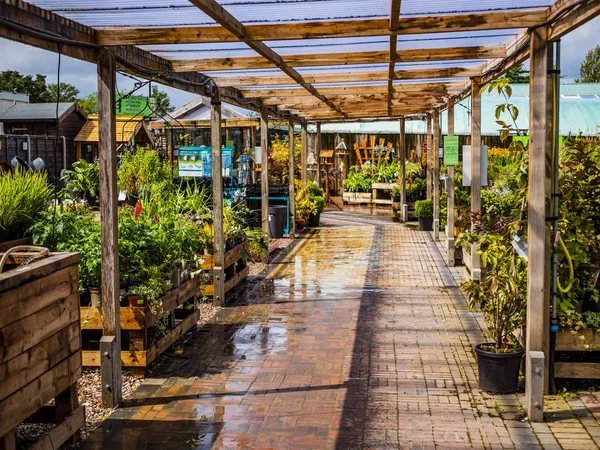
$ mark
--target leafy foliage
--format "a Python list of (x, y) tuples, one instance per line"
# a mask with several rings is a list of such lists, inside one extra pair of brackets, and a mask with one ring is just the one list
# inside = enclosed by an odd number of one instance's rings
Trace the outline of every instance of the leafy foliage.
[(83, 198), (87, 195), (92, 198), (97, 198), (99, 194), (99, 176), (100, 172), (98, 163), (90, 163), (83, 159), (72, 163), (72, 170), (66, 170), (64, 177), (60, 180), (66, 183), (62, 193), (64, 197), (72, 199), (78, 197)]
[(129, 195), (139, 195), (144, 187), (156, 183), (170, 179), (170, 173), (166, 166), (162, 163), (158, 152), (148, 147), (138, 147), (135, 152), (128, 150), (123, 154), (117, 174), (119, 189), (125, 189)]
[(600, 45), (597, 45), (594, 49), (590, 50), (586, 55), (580, 67), (580, 77), (575, 80), (576, 83), (596, 83), (600, 82)]
[(420, 200), (415, 203), (415, 213), (416, 217), (421, 218), (426, 218), (433, 217), (433, 200), (429, 199), (427, 200)]

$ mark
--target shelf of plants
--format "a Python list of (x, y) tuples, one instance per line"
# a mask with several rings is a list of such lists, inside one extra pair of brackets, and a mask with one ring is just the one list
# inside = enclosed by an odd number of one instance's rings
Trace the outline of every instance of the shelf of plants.
[[(400, 163), (396, 161), (382, 163), (376, 166), (368, 161), (359, 166), (351, 167), (347, 176), (343, 183), (344, 187), (343, 198), (344, 203), (352, 205), (376, 205), (393, 206), (392, 192), (400, 181), (401, 171)], [(414, 212), (414, 202), (424, 198), (426, 183), (424, 178), (425, 172), (419, 163), (406, 162), (406, 194), (410, 212)]]
[[(526, 205), (528, 170), (528, 152), (522, 141), (504, 136), (508, 148), (492, 148), (488, 150), (488, 185), (481, 190), (482, 211), (469, 211), (468, 188), (462, 186), (458, 175), (455, 181), (455, 201), (458, 210), (456, 228), (473, 231), (459, 233), (456, 245), (463, 248), (468, 263), (469, 257), (468, 250), (474, 242), (479, 245), (482, 267), (487, 271), (481, 282), (471, 281), (464, 284), (471, 307), (480, 307), (490, 327), (490, 341), (477, 349), (479, 360), (495, 355), (497, 360), (506, 359), (509, 353), (518, 356), (525, 330), (527, 302), (527, 261), (513, 250), (512, 241), (515, 234), (527, 240), (527, 210)], [(597, 187), (600, 183), (600, 144), (595, 140), (567, 137), (560, 149), (558, 230), (565, 247), (559, 246), (557, 313), (559, 330), (556, 337), (556, 378), (600, 378), (600, 310), (597, 280), (600, 269), (600, 198)], [(511, 112), (510, 99), (501, 108)], [(511, 130), (511, 126), (505, 124), (504, 129)], [(458, 167), (454, 175), (461, 174)], [(517, 366), (514, 384), (516, 388)]]
[[(198, 321), (198, 303), (204, 299), (205, 286), (211, 277), (213, 236), (210, 189), (203, 185), (174, 183), (170, 166), (162, 162), (157, 152), (146, 148), (138, 148), (135, 153), (125, 153), (118, 171), (119, 188), (127, 191), (128, 200), (118, 210), (119, 268), (121, 291), (122, 362), (142, 374), (148, 364)], [(98, 351), (102, 328), (99, 288), (101, 281), (101, 249), (99, 212), (92, 205), (97, 204), (99, 172), (98, 165), (79, 160), (64, 177), (65, 188), (58, 194), (60, 206), (52, 206), (53, 193), (44, 174), (23, 172), (17, 169), (0, 177), (0, 196), (17, 197), (15, 202), (3, 202), (0, 206), (0, 228), (4, 230), (26, 229), (34, 244), (62, 252), (81, 252), (79, 267), (79, 293), (81, 309), (81, 324), (85, 365), (98, 365)], [(244, 224), (249, 210), (242, 204), (224, 208), (224, 232), (229, 259), (235, 255), (234, 276), (228, 280), (229, 288), (243, 279), (248, 271), (245, 265), (246, 258), (259, 258), (268, 247), (268, 241), (262, 230), (250, 229)]]

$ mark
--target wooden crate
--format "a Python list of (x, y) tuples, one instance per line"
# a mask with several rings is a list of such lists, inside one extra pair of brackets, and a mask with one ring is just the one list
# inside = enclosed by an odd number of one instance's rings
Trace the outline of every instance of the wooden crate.
[[(151, 327), (157, 324), (157, 318), (147, 306), (141, 307), (120, 307), (120, 323), (123, 337), (127, 336), (127, 342), (122, 344), (121, 357), (122, 366), (130, 368), (132, 374), (141, 377), (145, 376), (147, 366), (199, 321), (199, 314), (196, 299), (200, 289), (200, 277), (189, 280), (180, 286), (161, 298), (163, 312), (170, 313), (170, 329), (168, 335), (162, 337), (156, 342), (148, 346), (148, 332)], [(80, 326), (85, 339), (89, 331), (103, 329), (101, 307), (81, 307)], [(100, 352), (96, 350), (83, 350), (83, 366), (100, 366)], [(193, 308), (190, 314), (178, 323), (174, 319), (175, 310), (186, 304)], [(123, 350), (123, 345), (128, 348)]]
[[(579, 330), (575, 336), (568, 330), (561, 330), (557, 333), (556, 340), (556, 350), (563, 352), (595, 352), (600, 351), (600, 333), (593, 329)], [(558, 378), (573, 378), (596, 379), (600, 379), (600, 363), (590, 362), (555, 362), (555, 376)], [(592, 348), (585, 348), (584, 343), (590, 344)], [(586, 339), (580, 339), (581, 335)]]
[[(247, 265), (244, 261), (243, 252), (243, 244), (240, 244), (225, 253), (224, 260), (226, 279), (224, 288), (226, 294), (228, 292), (244, 279), (247, 277), (249, 269)], [(211, 271), (214, 266), (213, 255), (203, 255), (204, 261), (202, 265), (202, 269), (207, 272)], [(203, 289), (203, 294), (209, 297), (214, 296), (214, 285), (211, 280)]]
[[(52, 253), (48, 257), (30, 264), (23, 270), (8, 270), (0, 275), (0, 392), (0, 449), (15, 449), (14, 428), (31, 416), (38, 420), (57, 424), (33, 448), (38, 449), (57, 448), (74, 435), (84, 423), (84, 411), (77, 398), (77, 381), (81, 376), (82, 364), (79, 320), (78, 263), (80, 259), (80, 253)], [(27, 254), (12, 254), (8, 263), (18, 264), (27, 258)], [(53, 406), (43, 406), (52, 400), (56, 401)]]

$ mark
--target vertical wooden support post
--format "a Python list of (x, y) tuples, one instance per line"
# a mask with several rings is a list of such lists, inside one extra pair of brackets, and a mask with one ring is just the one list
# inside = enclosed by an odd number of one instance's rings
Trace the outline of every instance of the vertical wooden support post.
[(407, 153), (406, 142), (405, 123), (405, 119), (401, 118), (399, 122), (400, 127), (399, 138), (400, 155), (401, 167), (401, 206), (402, 204), (401, 218), (402, 222), (408, 222), (408, 207), (406, 199), (406, 165)]
[(432, 186), (433, 190), (433, 235), (435, 241), (439, 241), (439, 227), (440, 219), (439, 221), (440, 207), (440, 184), (439, 180), (440, 176), (440, 160), (439, 156), (440, 138), (441, 133), (440, 126), (440, 116), (439, 111), (436, 110), (433, 115), (433, 134), (434, 134), (432, 150), (433, 166)]
[(117, 407), (122, 401), (120, 343), (120, 291), (118, 253), (118, 229), (116, 137), (115, 96), (115, 59), (113, 51), (100, 49), (97, 57), (99, 136), (100, 196), (102, 279), (102, 287), (103, 337), (100, 344), (101, 360), (102, 402), (104, 407)]
[(289, 214), (290, 218), (289, 235), (290, 238), (294, 238), (295, 234), (295, 187), (294, 183), (295, 179), (295, 169), (294, 150), (295, 146), (294, 131), (294, 121), (293, 116), (290, 115), (289, 122), (289, 164), (288, 168), (289, 172)]
[(253, 125), (253, 127), (250, 127), (250, 144), (251, 148), (250, 153), (252, 159), (251, 174), (251, 179), (253, 184), (257, 183), (256, 174), (255, 152), (256, 144), (256, 129)]
[(433, 144), (432, 139), (432, 121), (431, 114), (427, 114), (426, 143), (426, 198), (431, 200), (432, 196), (432, 186), (431, 161), (432, 161), (431, 157)]
[(303, 187), (306, 187), (307, 183), (307, 167), (308, 147), (307, 124), (304, 120), (302, 124), (301, 135), (301, 182)]
[[(447, 238), (447, 263), (448, 267), (455, 267), (454, 227), (454, 212), (455, 202), (454, 179), (454, 166), (447, 166), (448, 175), (447, 188), (448, 192), (447, 197), (447, 228), (446, 232)], [(454, 136), (454, 98), (450, 97), (448, 101), (448, 115), (447, 132), (448, 136)]]
[[(267, 109), (264, 105), (261, 109), (261, 190), (261, 220), (263, 232), (269, 234), (269, 219), (268, 215), (269, 199), (269, 193), (268, 154), (268, 113)], [(264, 259), (268, 262), (268, 256)]]
[(213, 211), (214, 241), (214, 263), (213, 272), (214, 290), (213, 303), (217, 306), (222, 306), (225, 301), (225, 294), (224, 290), (225, 278), (224, 256), (225, 244), (223, 226), (223, 193), (221, 123), (222, 116), (221, 111), (221, 101), (220, 92), (218, 88), (216, 93), (211, 100), (211, 138), (212, 160), (212, 189)]
[[(482, 143), (481, 136), (481, 97), (480, 93), (481, 87), (481, 79), (478, 77), (473, 77), (471, 85), (471, 96), (472, 100), (471, 113), (471, 152), (470, 156), (471, 186), (471, 211), (479, 211), (481, 208), (481, 147)], [(473, 244), (471, 248), (471, 278), (477, 280), (481, 280), (481, 270), (480, 255), (476, 254), (479, 248), (478, 244)]]
[[(548, 377), (547, 367), (549, 344), (551, 230), (546, 218), (550, 216), (552, 160), (552, 94), (551, 79), (548, 75), (548, 70), (553, 66), (553, 54), (547, 40), (547, 28), (542, 27), (532, 30), (530, 45), (530, 125), (528, 204), (528, 262), (527, 309), (527, 325), (526, 348), (529, 362), (531, 352), (543, 352), (546, 361), (542, 368), (542, 378), (539, 374), (540, 367), (532, 364), (528, 364), (526, 370), (526, 405), (529, 419), (533, 421), (543, 421), (543, 392), (547, 391)], [(544, 390), (535, 389), (534, 383), (539, 383), (543, 378)]]
[(321, 187), (321, 166), (320, 162), (321, 144), (322, 146), (321, 137), (321, 123), (317, 121), (316, 128), (315, 151), (315, 156), (317, 161), (317, 165), (316, 182)]

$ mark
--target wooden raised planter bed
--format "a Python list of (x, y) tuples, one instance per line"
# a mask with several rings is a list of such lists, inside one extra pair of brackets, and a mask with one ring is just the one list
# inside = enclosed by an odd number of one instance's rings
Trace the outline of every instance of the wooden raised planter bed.
[[(133, 375), (143, 377), (146, 373), (146, 367), (198, 322), (199, 316), (198, 306), (196, 299), (200, 289), (200, 277), (191, 279), (161, 298), (163, 312), (169, 312), (169, 333), (163, 336), (150, 346), (148, 332), (151, 327), (157, 324), (157, 318), (147, 306), (139, 307), (120, 307), (120, 323), (122, 332), (121, 355), (122, 366), (129, 368)], [(102, 328), (102, 307), (81, 307), (81, 315), (80, 324), (84, 338), (89, 342), (93, 334), (99, 340)], [(83, 350), (83, 366), (100, 366), (100, 350)], [(189, 312), (182, 320), (176, 320), (179, 313), (183, 315)]]
[[(247, 277), (249, 269), (244, 260), (243, 253), (243, 242), (225, 253), (224, 257), (225, 273), (226, 276), (224, 290), (227, 293), (243, 280)], [(203, 260), (202, 269), (206, 272), (211, 271), (214, 266), (214, 260), (212, 255), (203, 255)], [(203, 294), (209, 297), (214, 297), (214, 286), (212, 278), (207, 285), (203, 289)]]
[[(30, 417), (32, 421), (54, 423), (54, 427), (31, 448), (38, 449), (56, 449), (73, 436), (84, 423), (84, 407), (78, 405), (77, 382), (82, 373), (81, 339), (79, 323), (78, 263), (80, 259), (80, 253), (54, 253), (45, 258), (29, 264), (25, 270), (6, 270), (0, 276), (0, 366), (0, 449), (15, 450), (14, 428)], [(9, 258), (9, 264), (18, 264), (31, 255), (14, 253)], [(54, 405), (44, 406), (53, 399)]]
[(351, 205), (364, 204), (372, 204), (372, 193), (353, 192), (349, 192), (343, 191), (342, 198), (343, 202)]
[[(591, 352), (595, 353), (600, 351), (600, 333), (593, 329), (585, 329), (577, 332), (577, 335), (573, 335), (569, 330), (562, 330), (557, 333), (556, 342), (556, 350), (563, 352)], [(555, 362), (555, 376), (558, 378), (575, 378), (596, 379), (600, 378), (600, 362)], [(585, 343), (592, 345), (593, 349), (586, 349), (584, 346)], [(580, 336), (584, 336), (585, 340), (581, 340)]]

